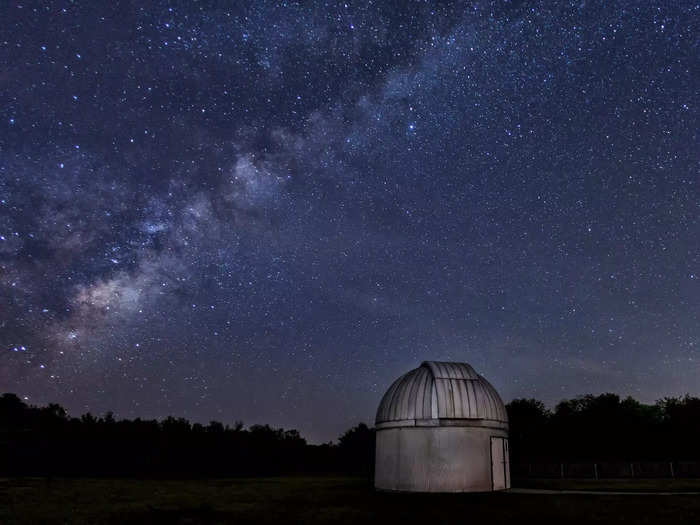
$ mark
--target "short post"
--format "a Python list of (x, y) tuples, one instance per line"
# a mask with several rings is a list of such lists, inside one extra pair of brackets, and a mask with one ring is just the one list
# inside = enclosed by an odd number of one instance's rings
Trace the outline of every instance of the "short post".
[(596, 480), (598, 480), (598, 474), (597, 463), (594, 463), (594, 475)]
[(633, 478), (635, 477), (634, 470), (634, 465), (631, 461), (630, 465), (631, 469), (631, 477)]
[(563, 480), (564, 476), (564, 465), (562, 462), (560, 465), (560, 476)]
[(669, 462), (670, 472), (671, 478), (675, 478), (674, 470), (673, 466), (673, 462), (671, 461)]

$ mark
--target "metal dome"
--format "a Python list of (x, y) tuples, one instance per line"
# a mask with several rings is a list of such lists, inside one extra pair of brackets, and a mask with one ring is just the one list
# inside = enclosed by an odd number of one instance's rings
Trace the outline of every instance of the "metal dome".
[(378, 408), (375, 423), (378, 428), (398, 426), (451, 426), (460, 425), (469, 426), (486, 424), (490, 426), (507, 427), (507, 414), (504, 404), (494, 387), (468, 364), (464, 363), (425, 361), (419, 367), (405, 374), (395, 381), (384, 395)]

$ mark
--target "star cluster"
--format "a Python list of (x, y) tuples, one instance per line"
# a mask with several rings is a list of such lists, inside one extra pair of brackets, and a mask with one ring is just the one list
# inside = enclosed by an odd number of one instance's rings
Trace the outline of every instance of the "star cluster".
[(56, 2), (5, 2), (0, 9), (0, 391), (14, 391), (32, 403), (59, 402), (75, 412), (113, 410), (122, 417), (180, 415), (196, 420), (242, 420), (294, 427), (313, 440), (330, 440), (356, 421), (370, 421), (381, 394), (395, 377), (426, 359), (465, 360), (490, 379), (505, 397), (537, 397), (548, 402), (589, 392), (613, 391), (646, 400), (700, 390), (700, 153), (697, 127), (700, 120), (700, 6), (691, 2), (603, 1), (549, 2), (235, 2)]

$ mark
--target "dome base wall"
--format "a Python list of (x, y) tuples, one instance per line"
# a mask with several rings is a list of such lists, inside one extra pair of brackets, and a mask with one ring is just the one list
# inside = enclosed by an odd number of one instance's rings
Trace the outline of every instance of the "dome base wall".
[(491, 437), (507, 438), (507, 431), (493, 428), (471, 427), (441, 427), (403, 427), (378, 429), (376, 435), (376, 454), (375, 487), (380, 490), (419, 492), (484, 492), (493, 490), (491, 458)]

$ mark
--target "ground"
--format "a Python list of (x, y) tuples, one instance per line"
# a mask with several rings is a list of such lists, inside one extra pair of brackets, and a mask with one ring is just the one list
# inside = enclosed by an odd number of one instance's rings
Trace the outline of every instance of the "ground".
[[(573, 524), (582, 523), (647, 523), (652, 524), (700, 522), (700, 496), (682, 494), (667, 496), (626, 495), (526, 494), (502, 493), (447, 495), (376, 493), (366, 480), (354, 478), (310, 477), (281, 477), (257, 479), (175, 480), (11, 478), (0, 480), (0, 524), (126, 523), (133, 524), (169, 523), (195, 524), (202, 523), (345, 523), (354, 525), (377, 521), (402, 524), (503, 523)], [(596, 487), (613, 490), (700, 490), (700, 481), (669, 480), (647, 481), (600, 482)], [(542, 488), (590, 488), (589, 482), (540, 482)]]

